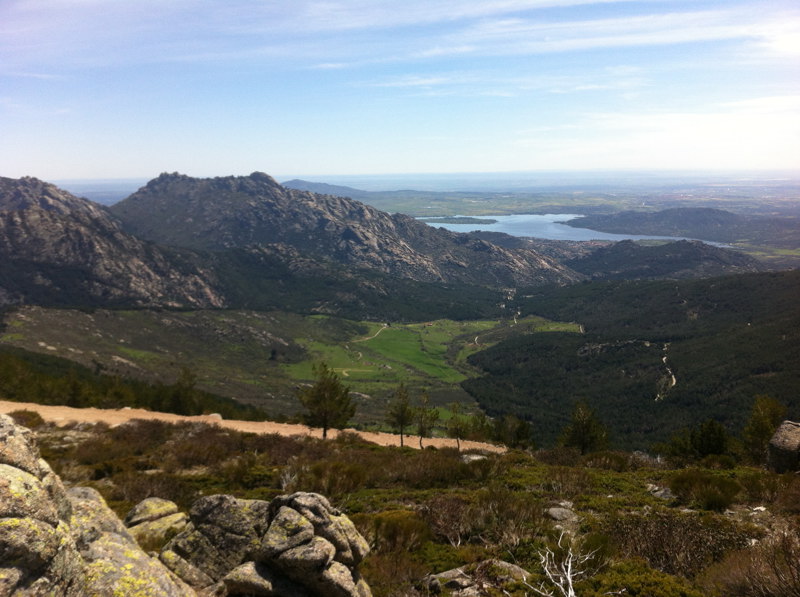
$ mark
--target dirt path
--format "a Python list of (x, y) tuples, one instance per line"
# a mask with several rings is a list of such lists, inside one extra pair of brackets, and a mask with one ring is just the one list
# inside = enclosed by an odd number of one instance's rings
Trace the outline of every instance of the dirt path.
[(360, 342), (364, 342), (375, 338), (382, 332), (390, 326), (384, 322), (381, 327), (377, 330), (375, 334), (371, 336), (358, 339), (351, 341), (354, 343)]
[[(121, 424), (134, 419), (159, 420), (174, 423), (185, 421), (209, 423), (244, 432), (271, 434), (272, 433), (288, 436), (309, 436), (321, 438), (322, 429), (310, 428), (304, 425), (269, 422), (260, 422), (225, 420), (218, 415), (184, 416), (132, 408), (111, 409), (77, 408), (5, 401), (0, 400), (0, 413), (6, 414), (18, 410), (28, 410), (37, 412), (47, 421), (63, 427), (71, 422), (82, 422), (91, 423), (104, 422), (112, 426)], [(400, 446), (400, 435), (385, 433), (360, 431), (349, 429), (347, 431), (358, 434), (367, 441), (384, 446)], [(506, 450), (501, 447), (479, 442), (461, 441), (461, 449), (466, 450), (477, 450), (500, 453)], [(423, 438), (423, 446), (448, 447), (456, 447), (455, 439), (435, 438)], [(416, 436), (405, 436), (404, 444), (409, 447), (418, 448), (420, 442)], [(329, 437), (335, 437), (339, 432), (335, 430), (329, 430)]]

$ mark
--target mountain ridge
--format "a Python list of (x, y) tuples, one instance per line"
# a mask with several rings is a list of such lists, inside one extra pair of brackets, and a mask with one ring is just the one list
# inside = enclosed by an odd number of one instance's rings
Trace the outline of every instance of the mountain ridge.
[(403, 214), (389, 214), (349, 198), (287, 189), (265, 174), (256, 172), (246, 177), (221, 177), (209, 179), (196, 179), (177, 174), (164, 174), (110, 209), (131, 233), (154, 242), (194, 249), (215, 251), (258, 245), (287, 244), (307, 254), (358, 268), (366, 268), (417, 281), (502, 286), (549, 283), (569, 283), (579, 280), (582, 276), (530, 249), (511, 250), (460, 234), (434, 228)]

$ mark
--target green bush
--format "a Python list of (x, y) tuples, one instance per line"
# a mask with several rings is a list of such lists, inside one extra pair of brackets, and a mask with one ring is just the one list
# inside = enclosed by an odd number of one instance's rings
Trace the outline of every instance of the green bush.
[(723, 511), (731, 506), (735, 498), (742, 488), (736, 480), (729, 477), (720, 476), (706, 470), (696, 469), (687, 469), (672, 476), (669, 482), (670, 489), (683, 503), (696, 505), (703, 509), (717, 511)]
[(407, 510), (391, 510), (372, 514), (356, 514), (351, 517), (361, 533), (371, 545), (373, 551), (382, 553), (400, 551), (410, 552), (418, 549), (424, 542), (432, 540), (432, 533), (427, 523), (416, 512)]
[(610, 595), (623, 595), (627, 597), (704, 597), (705, 593), (693, 588), (691, 584), (684, 579), (656, 570), (648, 566), (646, 562), (639, 560), (629, 560), (615, 565), (602, 572), (581, 584), (578, 594), (582, 597), (598, 597)]
[(8, 415), (13, 419), (16, 424), (21, 425), (30, 429), (35, 429), (45, 424), (45, 421), (39, 413), (34, 411), (21, 409), (9, 412)]
[(747, 546), (751, 538), (759, 536), (761, 531), (712, 514), (683, 513), (670, 510), (661, 510), (643, 514), (628, 514), (611, 517), (603, 524), (604, 533), (608, 535), (617, 555), (626, 558), (642, 558), (651, 567), (666, 573), (679, 575), (690, 578), (712, 563), (721, 560), (725, 553)]

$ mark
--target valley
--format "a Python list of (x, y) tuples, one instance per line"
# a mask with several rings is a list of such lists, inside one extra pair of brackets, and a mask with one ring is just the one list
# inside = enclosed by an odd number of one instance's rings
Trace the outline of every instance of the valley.
[[(783, 419), (800, 417), (800, 271), (778, 258), (762, 262), (742, 251), (695, 241), (566, 241), (510, 235), (489, 230), (457, 234), (344, 197), (286, 188), (264, 173), (206, 180), (165, 173), (109, 210), (35, 179), (0, 179), (0, 410), (31, 431), (13, 431), (11, 438), (34, 437), (64, 484), (107, 503), (121, 518), (144, 499), (155, 497), (196, 519), (204, 504), (221, 501), (263, 505), (291, 492), (318, 492), (350, 517), (372, 552), (363, 562), (363, 577), (376, 597), (418, 596), (449, 589), (454, 574), (468, 591), (523, 597), (546, 581), (554, 557), (594, 562), (574, 594), (584, 597), (627, 593), (652, 597), (751, 596), (755, 587), (770, 587), (769, 597), (785, 596), (783, 570), (797, 570), (797, 475), (764, 469), (773, 460), (772, 434)], [(606, 222), (650, 223), (644, 234), (663, 231), (707, 238), (715, 222), (739, 222), (736, 239), (762, 251), (797, 251), (791, 212), (778, 217), (781, 233), (770, 241), (763, 214), (699, 213), (685, 205), (669, 212), (669, 199), (648, 203), (647, 215), (610, 217)], [(345, 386), (344, 421), (314, 420), (316, 404), (299, 400)], [(635, 206), (635, 195), (577, 193), (582, 214)], [(168, 555), (173, 536), (140, 545)], [(431, 201), (402, 191), (391, 200)], [(568, 213), (562, 191), (547, 193)], [(495, 215), (505, 197), (486, 197)], [(186, 581), (205, 587), (209, 581), (189, 574)], [(738, 200), (726, 191), (726, 209)]]
[[(86, 373), (158, 385), (145, 404), (178, 404), (182, 384), (260, 412), (260, 417), (284, 419), (298, 416), (297, 390), (312, 381), (314, 364), (325, 362), (349, 387), (357, 404), (354, 425), (384, 428), (389, 401), (402, 383), (417, 401), (424, 392), (442, 416), (437, 433), (444, 433), (451, 405), (498, 419), (511, 414), (529, 423), (538, 445), (553, 446), (578, 399), (589, 401), (609, 427), (616, 447), (646, 449), (699, 419), (712, 417), (734, 431), (743, 425), (746, 407), (756, 394), (768, 394), (797, 410), (798, 309), (793, 298), (800, 293), (796, 271), (770, 272), (779, 262), (764, 263), (740, 251), (695, 241), (585, 242), (530, 238), (489, 231), (458, 233), (374, 208), (379, 205), (420, 213), (413, 201), (442, 200), (462, 214), (538, 212), (595, 213), (596, 226), (639, 226), (646, 235), (661, 232), (795, 251), (792, 184), (576, 188), (570, 197), (562, 190), (467, 193), (403, 191), (384, 193), (294, 181), (294, 190), (257, 171), (249, 176), (199, 179), (176, 173), (161, 175), (108, 209), (35, 179), (0, 179), (0, 251), (5, 260), (0, 276), (0, 303), (6, 306), (0, 344), (34, 362), (38, 354), (82, 366)], [(614, 209), (634, 207), (638, 196), (640, 211), (609, 215)], [(601, 209), (583, 209), (599, 198), (608, 203)], [(665, 367), (663, 345), (670, 344), (669, 367)]]
[(295, 395), (298, 384), (311, 382), (313, 364), (324, 361), (341, 376), (357, 397), (357, 422), (366, 427), (383, 427), (389, 399), (402, 382), (415, 393), (426, 391), (436, 406), (445, 407), (451, 402), (473, 402), (458, 384), (475, 372), (467, 363), (467, 357), (510, 336), (550, 332), (579, 333), (577, 324), (558, 323), (532, 316), (517, 321), (481, 320), (381, 324), (376, 322), (359, 322), (324, 316), (304, 316), (285, 312), (105, 310), (84, 311), (28, 307), (8, 312), (3, 322), (0, 344), (65, 359), (107, 375), (129, 377), (149, 382), (173, 383), (185, 368), (192, 370), (199, 388), (257, 407), (275, 418), (295, 417), (300, 408)]

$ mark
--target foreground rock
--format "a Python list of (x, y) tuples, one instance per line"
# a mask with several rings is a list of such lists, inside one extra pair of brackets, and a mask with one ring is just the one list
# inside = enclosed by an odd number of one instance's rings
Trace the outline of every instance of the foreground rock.
[(530, 575), (527, 571), (520, 567), (500, 560), (492, 559), (428, 576), (423, 582), (421, 589), (428, 595), (438, 595), (443, 594), (452, 597), (477, 597), (502, 591), (504, 585), (517, 582), (526, 581)]
[[(79, 487), (66, 491), (60, 479), (41, 458), (32, 434), (5, 415), (0, 415), (0, 597), (54, 595), (69, 597), (125, 595), (144, 597), (242, 596), (295, 597), (370, 597), (371, 591), (358, 572), (358, 566), (370, 548), (348, 518), (333, 508), (324, 496), (307, 493), (280, 496), (271, 502), (238, 499), (227, 495), (208, 496), (197, 500), (186, 517), (173, 502), (152, 497), (136, 506), (122, 522), (93, 488)], [(156, 558), (147, 554), (137, 542), (137, 538), (150, 549), (167, 541)]]
[(315, 595), (337, 597), (367, 597), (372, 594), (356, 568), (369, 550), (367, 543), (348, 518), (332, 508), (323, 496), (306, 492), (277, 497), (272, 503), (256, 500), (241, 500), (225, 495), (208, 496), (199, 500), (192, 506), (188, 527), (168, 543), (161, 552), (161, 560), (179, 577), (200, 592), (231, 595), (239, 594), (273, 596)]
[(81, 597), (91, 595), (189, 596), (194, 595), (194, 591), (170, 572), (161, 562), (143, 552), (121, 522), (94, 489), (75, 488), (67, 492), (58, 477), (39, 456), (39, 451), (30, 431), (15, 424), (10, 417), (0, 414), (0, 596), (52, 595)]

